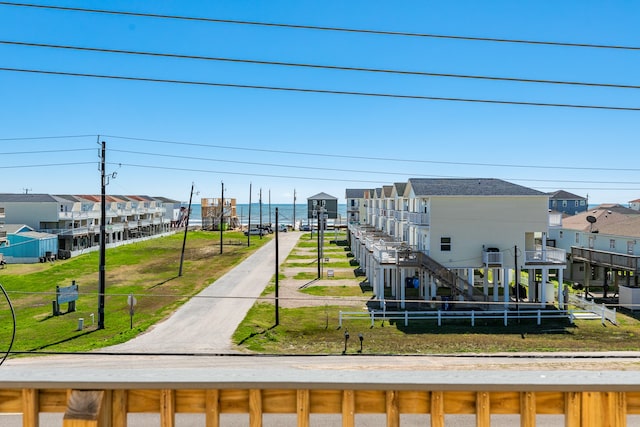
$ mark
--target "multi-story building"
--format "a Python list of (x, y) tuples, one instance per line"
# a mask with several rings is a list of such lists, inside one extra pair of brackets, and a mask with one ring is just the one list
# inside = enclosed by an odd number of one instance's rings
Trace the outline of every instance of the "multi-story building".
[(237, 215), (236, 202), (236, 198), (201, 198), (201, 208), (202, 228), (208, 230), (220, 230), (220, 224), (222, 224), (222, 230), (240, 227), (240, 222)]
[(588, 290), (594, 287), (602, 289), (606, 293), (610, 290), (609, 296), (619, 293), (620, 305), (637, 310), (640, 309), (640, 282), (637, 278), (640, 274), (640, 212), (617, 205), (610, 204), (599, 206), (587, 212), (562, 219), (561, 226), (550, 229), (550, 234), (557, 247), (565, 249), (568, 255), (567, 279)]
[[(7, 223), (24, 224), (39, 232), (51, 233), (58, 235), (58, 257), (67, 258), (73, 254), (99, 247), (101, 210), (101, 196), (91, 195), (8, 194), (0, 194), (0, 209), (4, 209)], [(165, 209), (161, 201), (145, 196), (106, 196), (105, 213), (106, 220), (105, 224), (106, 244), (115, 244), (132, 239), (164, 233), (169, 229), (170, 221), (165, 215)]]
[(365, 194), (371, 190), (365, 189), (346, 189), (345, 195), (347, 202), (346, 210), (347, 220), (348, 223), (353, 223), (358, 224), (366, 219), (366, 203)]
[[(410, 179), (403, 185), (384, 186), (373, 191), (367, 200), (367, 224), (350, 224), (351, 248), (373, 287), (377, 298), (384, 299), (386, 288), (403, 308), (409, 281), (418, 285), (415, 292), (420, 299), (429, 300), (439, 295), (439, 288), (445, 288), (451, 298), (479, 301), (502, 301), (507, 305), (513, 293), (509, 287), (517, 282), (529, 288), (529, 300), (539, 302), (543, 306), (555, 298), (549, 280), (550, 271), (554, 272), (562, 284), (566, 258), (565, 251), (547, 245), (549, 221), (548, 194), (497, 179)], [(530, 281), (522, 284), (519, 272), (528, 269)], [(561, 285), (557, 291), (563, 292)]]
[(549, 204), (548, 208), (551, 210), (560, 212), (569, 215), (575, 215), (579, 213), (584, 212), (588, 209), (588, 199), (568, 192), (563, 190), (559, 190), (548, 194), (549, 194)]

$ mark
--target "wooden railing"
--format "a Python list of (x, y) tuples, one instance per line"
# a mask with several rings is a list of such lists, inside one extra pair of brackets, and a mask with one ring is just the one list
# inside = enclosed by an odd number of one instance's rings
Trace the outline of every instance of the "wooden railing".
[(220, 426), (221, 414), (249, 414), (249, 426), (261, 426), (263, 414), (297, 414), (297, 426), (310, 426), (310, 414), (340, 414), (342, 426), (356, 426), (355, 415), (360, 414), (384, 414), (387, 426), (400, 426), (400, 414), (420, 414), (429, 415), (431, 427), (445, 426), (445, 416), (453, 414), (475, 414), (476, 426), (487, 427), (491, 425), (491, 415), (515, 414), (520, 416), (520, 426), (535, 426), (537, 414), (555, 414), (564, 416), (566, 426), (627, 426), (627, 414), (640, 414), (640, 390), (632, 392), (600, 391), (528, 391), (525, 385), (522, 391), (486, 391), (479, 388), (466, 391), (424, 390), (347, 390), (273, 389), (254, 388), (246, 389), (220, 389), (214, 388), (189, 390), (176, 388), (118, 390), (15, 389), (0, 390), (0, 412), (23, 413), (23, 427), (38, 427), (39, 412), (65, 413), (62, 425), (66, 427), (127, 427), (127, 414), (140, 413), (160, 414), (160, 427), (174, 427), (177, 413), (204, 414), (206, 427)]

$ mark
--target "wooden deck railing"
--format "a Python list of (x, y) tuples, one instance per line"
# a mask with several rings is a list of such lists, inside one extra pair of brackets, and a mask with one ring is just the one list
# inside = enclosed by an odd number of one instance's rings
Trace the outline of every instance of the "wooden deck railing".
[[(249, 426), (261, 426), (263, 414), (297, 414), (297, 426), (310, 426), (310, 414), (340, 414), (343, 426), (356, 426), (356, 414), (384, 414), (387, 426), (400, 426), (400, 414), (430, 414), (430, 426), (444, 426), (445, 417), (450, 414), (475, 414), (476, 426), (483, 427), (491, 426), (491, 414), (519, 414), (521, 427), (536, 426), (536, 414), (556, 414), (564, 416), (565, 426), (627, 426), (627, 414), (640, 414), (640, 385), (584, 385), (583, 375), (576, 373), (576, 385), (550, 384), (546, 386), (535, 384), (510, 385), (500, 389), (499, 385), (479, 385), (477, 374), (469, 371), (470, 378), (475, 377), (469, 384), (443, 385), (429, 389), (423, 385), (409, 384), (390, 384), (385, 390), (376, 387), (362, 388), (363, 384), (345, 388), (267, 387), (258, 382), (242, 387), (217, 388), (215, 384), (201, 388), (189, 388), (188, 384), (168, 384), (163, 387), (136, 388), (135, 379), (130, 388), (110, 388), (109, 384), (93, 384), (92, 390), (42, 387), (0, 388), (0, 413), (23, 413), (23, 427), (38, 427), (39, 412), (65, 413), (62, 426), (67, 427), (127, 427), (127, 413), (149, 413), (160, 414), (160, 427), (173, 427), (178, 413), (204, 414), (206, 427), (221, 426), (220, 414), (249, 414)], [(554, 372), (549, 370), (548, 375), (553, 376)]]

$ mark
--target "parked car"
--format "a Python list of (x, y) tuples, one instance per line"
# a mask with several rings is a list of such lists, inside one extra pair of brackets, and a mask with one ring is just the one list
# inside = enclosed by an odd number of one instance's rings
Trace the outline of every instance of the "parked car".
[(245, 236), (253, 235), (257, 235), (262, 236), (267, 234), (268, 233), (266, 230), (258, 228), (252, 228), (249, 230), (245, 230), (244, 233)]
[(311, 231), (311, 226), (309, 225), (302, 225), (300, 228), (301, 231)]
[(284, 224), (280, 224), (279, 227), (279, 232), (286, 232), (288, 231), (288, 227)]

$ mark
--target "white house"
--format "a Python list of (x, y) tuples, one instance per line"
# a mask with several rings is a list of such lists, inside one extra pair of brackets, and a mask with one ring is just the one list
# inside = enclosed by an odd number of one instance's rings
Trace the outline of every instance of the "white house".
[[(411, 179), (406, 182), (402, 196), (396, 191), (403, 186), (394, 185), (388, 194), (384, 186), (373, 193), (373, 208), (368, 209), (369, 223), (350, 227), (353, 240), (352, 249), (371, 283), (378, 298), (382, 300), (388, 287), (394, 299), (403, 307), (409, 282), (418, 285), (417, 296), (425, 301), (437, 297), (438, 287), (449, 287), (452, 298), (478, 301), (499, 301), (501, 295), (505, 304), (510, 301), (510, 284), (515, 282), (515, 270), (529, 269), (529, 277), (534, 278), (539, 274), (541, 285), (530, 283), (528, 297), (544, 306), (555, 299), (547, 284), (550, 271), (556, 271), (561, 284), (566, 261), (565, 251), (547, 246), (549, 219), (547, 194), (498, 179)], [(481, 291), (475, 284), (479, 279), (482, 286)]]

